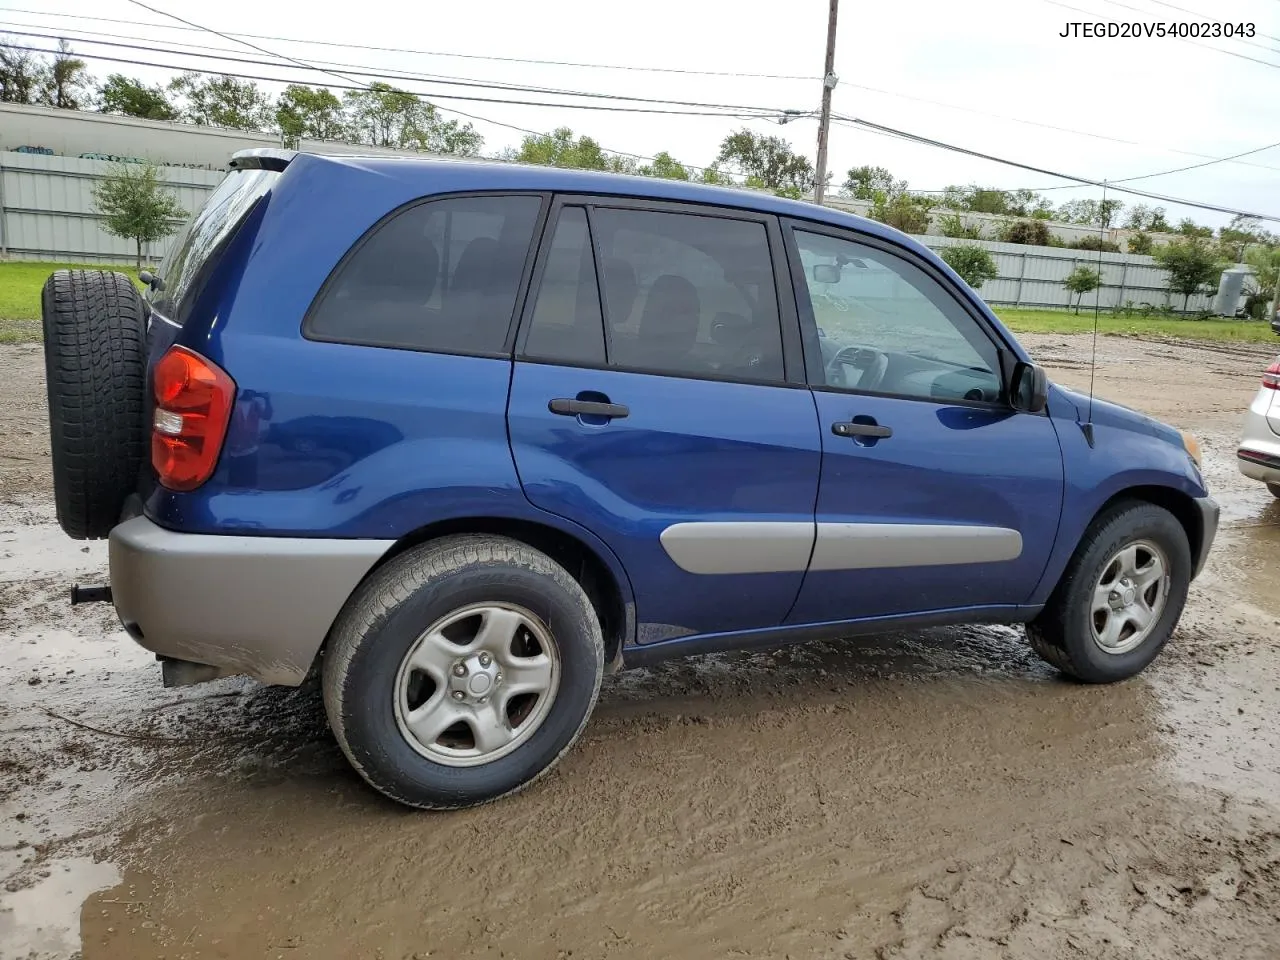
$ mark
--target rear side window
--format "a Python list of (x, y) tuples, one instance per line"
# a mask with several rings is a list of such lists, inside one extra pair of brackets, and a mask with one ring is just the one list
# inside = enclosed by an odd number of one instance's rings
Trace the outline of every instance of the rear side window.
[(500, 354), (503, 350), (542, 199), (531, 196), (489, 196), (442, 199), (407, 208), (382, 224), (357, 247), (332, 278), (308, 319), (307, 334), (317, 339), (448, 353)]
[(205, 273), (204, 267), (231, 236), (256, 202), (270, 190), (281, 174), (270, 170), (250, 169), (231, 172), (219, 185), (200, 209), (187, 222), (173, 244), (158, 273), (163, 285), (151, 295), (153, 308), (168, 320), (178, 324), (184, 322), (186, 310)]
[(599, 270), (608, 327), (610, 365), (660, 374), (723, 377), (738, 380), (772, 382), (783, 380), (780, 321), (766, 226), (758, 222), (681, 213), (602, 208), (593, 210), (591, 224), (599, 256)]
[(604, 331), (590, 235), (586, 213), (582, 207), (566, 207), (560, 214), (541, 279), (525, 353), (530, 358), (603, 366), (606, 361)]

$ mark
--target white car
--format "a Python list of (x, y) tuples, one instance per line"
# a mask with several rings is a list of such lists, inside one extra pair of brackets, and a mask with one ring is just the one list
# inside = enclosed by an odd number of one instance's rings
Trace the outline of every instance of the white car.
[(1274, 496), (1280, 497), (1280, 356), (1264, 372), (1261, 385), (1247, 412), (1243, 431), (1237, 452), (1239, 470), (1246, 476), (1265, 483)]

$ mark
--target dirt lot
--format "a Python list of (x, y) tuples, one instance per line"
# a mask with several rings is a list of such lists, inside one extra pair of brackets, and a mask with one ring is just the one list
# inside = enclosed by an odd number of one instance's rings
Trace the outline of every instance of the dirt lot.
[[(66, 585), (104, 577), (105, 550), (68, 541), (56, 528), (50, 500), (41, 365), (37, 347), (0, 347), (0, 957), (172, 958), (816, 958), (1276, 958), (1280, 949), (1280, 504), (1235, 472), (1233, 450), (1243, 411), (1273, 350), (1266, 345), (1187, 345), (1103, 338), (1097, 392), (1197, 432), (1205, 446), (1207, 477), (1224, 505), (1224, 528), (1174, 641), (1152, 670), (1130, 683), (1098, 689), (1064, 682), (1034, 658), (1016, 629), (968, 628), (692, 660), (608, 679), (594, 721), (558, 771), (529, 793), (476, 811), (450, 815), (410, 814), (376, 797), (349, 772), (327, 731), (315, 689), (277, 690), (234, 679), (179, 691), (161, 689), (158, 667), (117, 629), (108, 608), (67, 606)], [(1087, 385), (1088, 337), (1024, 336), (1059, 381)]]

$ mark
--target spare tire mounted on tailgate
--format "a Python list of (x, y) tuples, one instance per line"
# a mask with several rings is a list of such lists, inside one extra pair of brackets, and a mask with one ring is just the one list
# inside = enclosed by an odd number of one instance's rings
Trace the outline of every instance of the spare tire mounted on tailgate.
[(65, 532), (74, 539), (104, 539), (119, 520), (126, 498), (135, 491), (146, 454), (147, 433), (144, 421), (146, 358), (146, 337), (143, 302), (132, 282), (124, 274), (101, 271), (61, 270), (50, 275), (41, 294), (55, 500), (58, 520)]

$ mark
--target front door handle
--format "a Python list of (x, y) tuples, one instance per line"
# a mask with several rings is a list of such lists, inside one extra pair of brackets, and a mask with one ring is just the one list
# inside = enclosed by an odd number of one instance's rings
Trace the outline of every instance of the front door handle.
[(554, 414), (569, 416), (595, 416), (619, 419), (629, 417), (629, 408), (625, 405), (616, 403), (566, 398), (558, 398), (550, 400), (547, 408)]
[(892, 437), (893, 431), (890, 427), (872, 423), (850, 421), (833, 423), (831, 428), (833, 433), (839, 436), (850, 437), (886, 438)]

